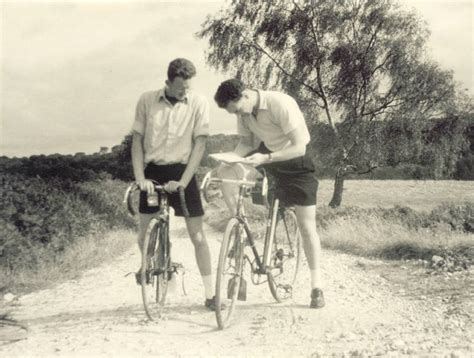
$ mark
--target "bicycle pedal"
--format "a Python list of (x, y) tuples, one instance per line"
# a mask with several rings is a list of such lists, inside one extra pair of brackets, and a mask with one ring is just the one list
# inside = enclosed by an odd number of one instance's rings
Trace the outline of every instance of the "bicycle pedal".
[(236, 280), (234, 276), (233, 278), (229, 279), (227, 287), (227, 298), (230, 299), (233, 297), (233, 293), (235, 288), (235, 282)]
[(237, 299), (240, 301), (246, 301), (247, 283), (245, 279), (243, 278), (241, 278), (241, 280), (238, 295)]
[[(247, 284), (245, 279), (241, 278), (240, 277), (240, 281), (239, 290), (237, 294), (237, 299), (241, 301), (246, 301), (246, 292)], [(237, 278), (233, 277), (233, 278), (229, 279), (227, 289), (227, 297), (228, 299), (232, 299), (235, 290), (235, 286)]]

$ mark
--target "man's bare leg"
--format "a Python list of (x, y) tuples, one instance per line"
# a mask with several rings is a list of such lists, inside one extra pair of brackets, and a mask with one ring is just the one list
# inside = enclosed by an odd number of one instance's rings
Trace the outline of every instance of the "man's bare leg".
[(295, 213), (302, 238), (304, 251), (309, 265), (311, 276), (312, 301), (310, 306), (313, 308), (319, 308), (324, 306), (324, 299), (322, 295), (321, 263), (321, 248), (320, 239), (316, 227), (316, 205), (310, 206), (295, 206)]
[(189, 235), (194, 246), (196, 260), (203, 282), (206, 299), (212, 299), (215, 293), (212, 275), (211, 255), (207, 241), (203, 231), (203, 216), (198, 217), (189, 217), (185, 219)]

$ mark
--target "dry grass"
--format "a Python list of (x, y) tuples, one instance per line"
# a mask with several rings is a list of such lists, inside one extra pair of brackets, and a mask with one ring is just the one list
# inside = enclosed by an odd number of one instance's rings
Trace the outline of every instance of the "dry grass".
[(399, 259), (417, 258), (428, 259), (447, 248), (457, 251), (466, 252), (473, 249), (473, 241), (469, 234), (457, 231), (453, 231), (447, 226), (439, 226), (435, 229), (411, 229), (398, 222), (374, 216), (370, 216), (363, 218), (338, 218), (333, 221), (325, 228), (319, 230), (323, 246), (334, 249), (364, 256), (381, 257)]
[[(344, 189), (342, 203), (342, 207), (351, 206), (356, 206), (365, 208), (380, 207), (407, 206), (415, 210), (422, 211), (430, 211), (434, 208), (444, 203), (455, 202), (453, 203), (474, 202), (474, 182), (470, 181), (451, 181), (445, 180), (441, 181), (389, 180), (346, 180), (344, 184)], [(318, 206), (326, 206), (330, 201), (333, 193), (334, 181), (330, 180), (321, 180), (318, 192)]]
[[(429, 228), (417, 227), (416, 221), (408, 225), (394, 215), (382, 216), (382, 208), (388, 209), (397, 206), (409, 207), (427, 217), (428, 213), (446, 203), (458, 205), (469, 202), (474, 203), (474, 184), (470, 182), (446, 181), (354, 181), (346, 181), (342, 207), (336, 209), (344, 215), (338, 216), (331, 215), (337, 211), (325, 207), (332, 197), (333, 181), (322, 180), (318, 193), (318, 222), (324, 221), (324, 226), (318, 228), (323, 246), (329, 248), (364, 256), (395, 259), (410, 258), (430, 258), (435, 254), (441, 254), (446, 248), (473, 259), (474, 255), (474, 244), (473, 235), (459, 231), (454, 231), (447, 223), (434, 223)], [(229, 216), (221, 199), (217, 199), (207, 207), (206, 221), (212, 226), (223, 231)], [(257, 223), (263, 220), (263, 208), (247, 205), (249, 217), (258, 218)]]
[(100, 263), (106, 262), (118, 256), (130, 248), (135, 242), (129, 238), (136, 235), (128, 230), (121, 230), (108, 233), (102, 236), (92, 236), (81, 238), (68, 247), (59, 260), (42, 262), (37, 268), (31, 270), (25, 269), (15, 272), (14, 276), (4, 271), (0, 270), (0, 282), (2, 282), (3, 290), (7, 290), (10, 292), (20, 293), (29, 292), (56, 284), (67, 279), (75, 278), (79, 277), (84, 270), (96, 266)]

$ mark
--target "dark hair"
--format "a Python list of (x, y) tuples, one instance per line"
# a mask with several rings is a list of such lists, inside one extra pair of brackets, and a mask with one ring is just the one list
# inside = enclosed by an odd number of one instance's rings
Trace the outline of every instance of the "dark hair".
[(217, 104), (220, 108), (226, 108), (230, 101), (238, 101), (242, 97), (242, 93), (245, 89), (243, 82), (237, 79), (230, 79), (221, 83), (218, 88), (214, 97)]
[(195, 67), (192, 62), (186, 59), (182, 58), (178, 58), (169, 63), (167, 75), (169, 80), (172, 81), (177, 77), (181, 77), (186, 80), (191, 78), (196, 75), (196, 71)]

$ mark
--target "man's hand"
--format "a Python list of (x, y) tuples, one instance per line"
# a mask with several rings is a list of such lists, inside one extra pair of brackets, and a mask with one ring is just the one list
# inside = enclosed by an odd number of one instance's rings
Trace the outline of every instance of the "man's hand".
[(139, 187), (141, 191), (145, 191), (149, 194), (154, 193), (154, 185), (152, 181), (147, 179), (142, 179), (144, 180), (137, 180), (136, 182)]
[(252, 155), (248, 157), (247, 157), (244, 163), (247, 164), (254, 166), (258, 166), (269, 162), (269, 156), (268, 154), (256, 153)]
[(170, 193), (178, 191), (178, 188), (181, 187), (185, 188), (186, 186), (180, 181), (169, 181), (164, 187), (165, 190)]

